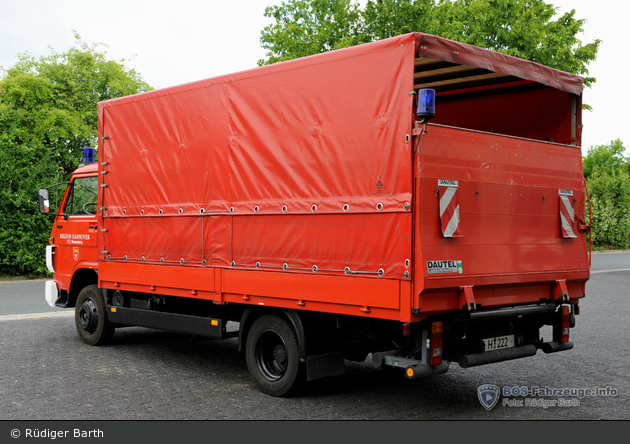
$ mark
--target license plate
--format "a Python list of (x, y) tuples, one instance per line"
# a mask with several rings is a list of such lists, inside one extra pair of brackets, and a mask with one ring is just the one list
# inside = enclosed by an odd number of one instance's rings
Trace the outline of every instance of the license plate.
[(484, 347), (484, 351), (490, 351), (514, 347), (515, 342), (514, 341), (514, 335), (503, 336), (499, 337), (483, 339)]

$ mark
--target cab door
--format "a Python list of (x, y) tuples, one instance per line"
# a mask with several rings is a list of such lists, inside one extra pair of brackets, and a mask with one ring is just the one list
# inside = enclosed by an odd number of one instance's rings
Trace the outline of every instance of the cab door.
[(97, 253), (96, 249), (98, 228), (96, 215), (98, 188), (98, 179), (96, 175), (91, 176), (75, 177), (70, 184), (62, 215), (58, 216), (55, 221), (54, 231), (55, 243), (55, 251), (53, 262), (57, 280), (62, 288), (68, 290), (73, 273), (78, 268), (97, 268)]

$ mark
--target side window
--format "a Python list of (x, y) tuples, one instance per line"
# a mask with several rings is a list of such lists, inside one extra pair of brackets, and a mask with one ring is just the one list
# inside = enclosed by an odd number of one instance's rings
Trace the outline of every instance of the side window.
[(77, 178), (73, 181), (73, 185), (65, 208), (64, 214), (71, 215), (95, 215), (96, 213), (98, 189), (98, 180), (96, 176), (91, 177)]

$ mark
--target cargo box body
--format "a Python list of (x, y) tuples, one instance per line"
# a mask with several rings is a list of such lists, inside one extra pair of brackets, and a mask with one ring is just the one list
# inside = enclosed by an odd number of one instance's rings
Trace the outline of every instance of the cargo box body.
[[(585, 213), (580, 146), (547, 142), (552, 139), (572, 142), (571, 125), (579, 125), (579, 95), (540, 84), (557, 71), (534, 72), (538, 82), (501, 75), (506, 84), (455, 84), (439, 75), (456, 64), (441, 60), (452, 56), (447, 48), (424, 49), (423, 39), (435, 43), (430, 36), (411, 34), (372, 44), (111, 101), (99, 103), (101, 192), (99, 198), (102, 251), (99, 279), (102, 286), (191, 296), (213, 300), (258, 304), (270, 303), (295, 308), (412, 321), (433, 312), (459, 309), (460, 286), (472, 286), (477, 305), (498, 306), (539, 301), (557, 280), (567, 279), (572, 299), (582, 297), (589, 270), (585, 235), (564, 239), (561, 232), (559, 190), (570, 190), (575, 221)], [(419, 81), (438, 87), (436, 122), (467, 127), (458, 129), (430, 123), (419, 136), (415, 130), (414, 100)], [(457, 181), (461, 237), (444, 237), (441, 229), (439, 181)], [(461, 268), (429, 269), (429, 265), (451, 260)], [(575, 90), (574, 77), (563, 78), (550, 80)], [(443, 65), (426, 72), (427, 60)], [(494, 54), (496, 69), (506, 57)]]

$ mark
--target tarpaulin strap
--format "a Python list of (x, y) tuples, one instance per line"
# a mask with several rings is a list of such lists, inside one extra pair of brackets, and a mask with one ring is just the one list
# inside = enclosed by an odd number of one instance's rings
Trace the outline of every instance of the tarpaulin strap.
[(574, 207), (570, 200), (574, 193), (570, 190), (565, 190), (559, 189), (559, 203), (560, 215), (561, 229), (563, 238), (576, 238), (575, 229), (575, 222)]
[(441, 225), (442, 233), (444, 237), (464, 237), (460, 226), (459, 204), (458, 181), (446, 180), (438, 180), (439, 196), (439, 202)]

